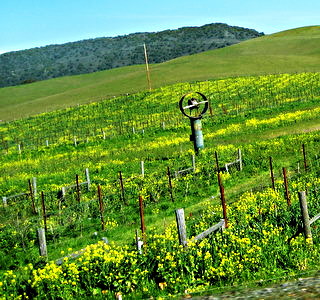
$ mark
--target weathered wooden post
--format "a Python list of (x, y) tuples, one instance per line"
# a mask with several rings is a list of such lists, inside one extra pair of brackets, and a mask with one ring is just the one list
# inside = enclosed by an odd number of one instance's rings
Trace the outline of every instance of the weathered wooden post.
[(286, 169), (287, 168), (283, 167), (283, 177), (284, 181), (285, 193), (285, 197), (287, 201), (288, 206), (291, 206), (290, 193), (289, 194), (288, 182)]
[(275, 190), (275, 182), (273, 168), (273, 163), (271, 155), (269, 158), (270, 172), (270, 174), (272, 185), (273, 190)]
[(87, 185), (87, 190), (90, 191), (90, 187), (91, 183), (90, 179), (89, 170), (87, 167), (85, 170), (85, 174)]
[(179, 240), (180, 244), (184, 246), (187, 246), (187, 237), (185, 220), (184, 209), (182, 208), (175, 210), (176, 215), (176, 219), (178, 232)]
[(105, 225), (104, 218), (103, 214), (104, 210), (102, 198), (101, 188), (99, 184), (98, 186), (98, 194), (99, 204), (100, 216), (101, 220), (102, 230), (105, 230)]
[(41, 228), (38, 228), (38, 232), (39, 248), (40, 256), (44, 256), (47, 257), (47, 247), (46, 242), (45, 229)]
[(303, 225), (305, 238), (310, 238), (312, 241), (312, 235), (311, 231), (309, 215), (308, 210), (306, 196), (306, 192), (304, 191), (300, 191), (302, 192), (298, 192), (299, 199), (302, 216)]
[(47, 140), (45, 141), (46, 147), (49, 147), (49, 141)]

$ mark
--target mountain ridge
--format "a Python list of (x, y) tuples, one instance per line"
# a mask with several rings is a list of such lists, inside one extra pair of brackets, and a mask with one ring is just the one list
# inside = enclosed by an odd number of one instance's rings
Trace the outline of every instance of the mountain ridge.
[(140, 32), (114, 37), (103, 37), (55, 45), (51, 45), (24, 50), (5, 53), (0, 55), (0, 87), (30, 83), (36, 81), (60, 77), (68, 75), (75, 75), (88, 73), (144, 63), (144, 57), (143, 44), (147, 44), (149, 63), (159, 63), (183, 56), (223, 47), (238, 43), (242, 41), (264, 35), (255, 30), (221, 23), (214, 23), (201, 26), (183, 27), (178, 29), (153, 32)]

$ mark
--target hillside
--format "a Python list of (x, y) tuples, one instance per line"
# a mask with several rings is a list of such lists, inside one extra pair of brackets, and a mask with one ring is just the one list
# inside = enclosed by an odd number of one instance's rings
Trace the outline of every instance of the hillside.
[(206, 51), (212, 49), (220, 48), (263, 35), (254, 30), (234, 26), (230, 26), (226, 24), (217, 23), (215, 24), (210, 24), (199, 27), (186, 27), (175, 30), (167, 30), (159, 32), (144, 33), (135, 33), (123, 36), (92, 39), (58, 45), (53, 45), (21, 51), (12, 52), (0, 55), (0, 87), (23, 84), (41, 80), (69, 75), (81, 74), (88, 73), (120, 67), (144, 63), (144, 53), (143, 44), (146, 43), (148, 48), (148, 55), (150, 63), (156, 63), (163, 62), (178, 57)]
[[(0, 124), (0, 199), (0, 298), (11, 299), (114, 299), (115, 294), (121, 293), (124, 299), (171, 298), (176, 294), (185, 294), (189, 298), (200, 292), (214, 293), (229, 287), (236, 288), (240, 285), (260, 285), (306, 275), (319, 270), (320, 254), (320, 227), (312, 224), (312, 240), (301, 235), (301, 212), (297, 193), (307, 190), (308, 214), (313, 219), (320, 211), (320, 177), (319, 128), (320, 72), (295, 74), (284, 74), (240, 77), (180, 83), (142, 92), (48, 113), (25, 119)], [(196, 157), (190, 139), (190, 121), (182, 115), (177, 106), (178, 99), (189, 90), (204, 92), (211, 104), (211, 108), (202, 120), (205, 147)], [(174, 210), (182, 208), (185, 212), (187, 247), (183, 247), (178, 236)], [(39, 256), (37, 232), (40, 227), (46, 231), (47, 257)], [(192, 239), (216, 224), (221, 224), (222, 216), (227, 227), (197, 241)], [(146, 243), (140, 252), (137, 248), (134, 238), (137, 233)], [(143, 214), (146, 228), (145, 235), (139, 230)], [(218, 184), (219, 176), (223, 183), (224, 194)]]
[[(320, 70), (320, 26), (307, 27), (295, 29), (254, 39), (221, 49), (212, 50), (197, 54), (179, 58), (163, 63), (151, 65), (151, 78), (153, 88), (175, 83), (188, 81), (205, 80), (224, 77), (282, 73), (311, 72)], [(32, 115), (43, 112), (104, 99), (123, 94), (146, 90), (147, 86), (144, 65), (138, 65), (81, 75), (65, 77), (14, 87), (8, 87), (0, 89), (0, 120), (11, 120)]]

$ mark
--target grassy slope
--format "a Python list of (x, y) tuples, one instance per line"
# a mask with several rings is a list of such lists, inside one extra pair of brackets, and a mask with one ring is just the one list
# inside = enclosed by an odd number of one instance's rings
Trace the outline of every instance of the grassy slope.
[[(287, 31), (251, 40), (225, 48), (179, 58), (163, 63), (151, 66), (151, 76), (154, 88), (176, 82), (191, 81), (242, 75), (254, 75), (274, 73), (314, 71), (320, 71), (320, 26), (312, 26)], [(82, 103), (86, 103), (120, 94), (133, 92), (146, 89), (146, 81), (144, 65), (127, 67), (77, 76), (65, 77), (14, 87), (0, 88), (0, 120), (11, 120), (46, 111), (50, 111)]]

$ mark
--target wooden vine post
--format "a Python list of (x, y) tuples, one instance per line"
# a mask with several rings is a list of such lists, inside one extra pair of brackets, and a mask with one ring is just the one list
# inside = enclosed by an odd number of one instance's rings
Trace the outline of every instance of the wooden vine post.
[(215, 159), (217, 172), (219, 172), (219, 164), (218, 155), (216, 151), (215, 152)]
[(273, 168), (273, 163), (271, 155), (269, 158), (270, 172), (270, 174), (272, 185), (273, 190), (275, 190), (275, 182)]
[(223, 184), (221, 178), (221, 176), (219, 170), (217, 174), (218, 176), (218, 182), (220, 191), (221, 203), (223, 212), (223, 216), (225, 223), (225, 228), (228, 228), (228, 222), (227, 213), (225, 197), (225, 193)]
[(291, 206), (291, 203), (289, 190), (288, 185), (287, 172), (285, 167), (283, 167), (283, 177), (284, 181), (285, 193), (285, 197), (287, 201), (288, 206)]
[(101, 189), (100, 185), (98, 185), (98, 193), (99, 207), (101, 222), (103, 232), (105, 229), (105, 225), (103, 213), (104, 211), (102, 196)]

